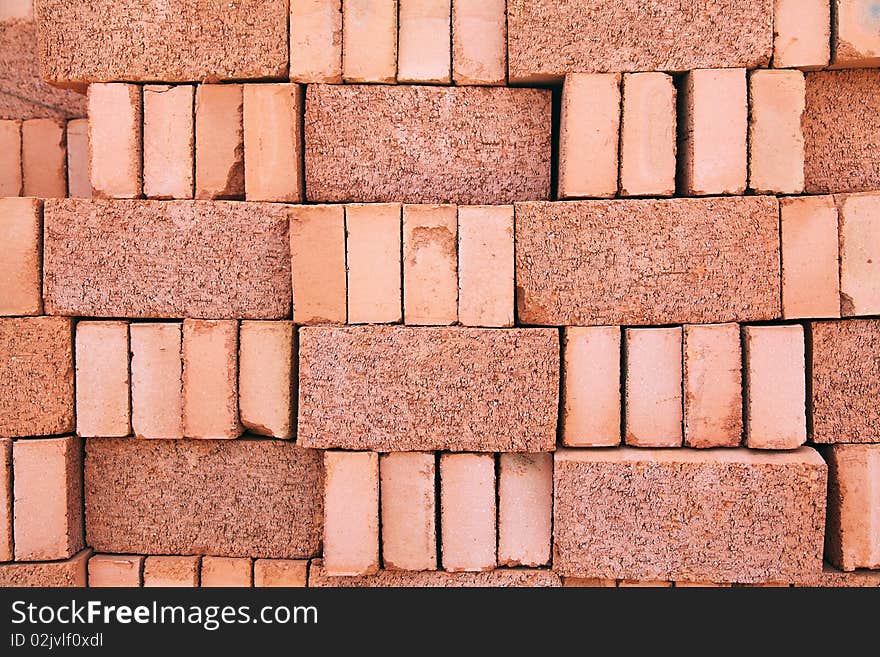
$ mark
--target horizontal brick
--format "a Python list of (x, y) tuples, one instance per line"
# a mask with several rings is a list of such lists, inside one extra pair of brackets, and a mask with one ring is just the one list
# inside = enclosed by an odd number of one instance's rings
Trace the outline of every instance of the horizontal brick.
[(66, 560), (62, 561), (0, 564), (0, 587), (56, 588), (61, 587), (85, 587), (87, 580), (87, 563), (92, 550), (86, 549)]
[(379, 455), (373, 452), (356, 452), (328, 451), (323, 454), (325, 467), (323, 554), (329, 573), (336, 575), (355, 575), (374, 573), (379, 567), (380, 536), (379, 531)]
[(874, 0), (835, 0), (832, 42), (833, 46), (832, 63), (838, 67), (880, 67), (880, 11)]
[(357, 82), (392, 83), (395, 79), (397, 60), (398, 0), (343, 0), (343, 41), (342, 46), (343, 68), (343, 77), (346, 82)]
[[(144, 3), (139, 0), (96, 0), (86, 3), (68, 3), (61, 0), (45, 0), (38, 4), (36, 13), (39, 29), (41, 74), (45, 80), (62, 85), (115, 80), (181, 82), (277, 78), (286, 77), (288, 66), (288, 0), (240, 0), (233, 6), (199, 0), (180, 0), (170, 5), (163, 3)], [(79, 36), (71, 41), (70, 34)]]
[(92, 555), (88, 562), (88, 587), (140, 587), (142, 583), (142, 576), (145, 556), (103, 554)]
[(452, 4), (452, 60), (453, 78), (456, 84), (502, 85), (506, 82), (507, 68), (507, 29), (506, 0), (455, 0)]
[(792, 581), (821, 571), (827, 468), (818, 453), (806, 447), (792, 452), (758, 452), (747, 450), (618, 449), (614, 450), (559, 450), (555, 454), (554, 569), (565, 576), (625, 579), (645, 581), (667, 580), (737, 582)]
[(150, 556), (145, 559), (143, 574), (143, 586), (167, 588), (195, 587), (199, 586), (199, 568), (200, 556), (178, 556)]
[(306, 587), (308, 578), (309, 562), (305, 560), (261, 559), (256, 559), (253, 566), (254, 587)]
[(516, 205), (516, 269), (518, 318), (521, 323), (547, 325), (596, 325), (692, 323), (768, 320), (780, 315), (780, 285), (778, 203), (772, 196), (697, 199), (584, 201), (560, 203), (525, 203)]
[(376, 202), (502, 204), (522, 200), (549, 199), (550, 190), (550, 167), (551, 97), (550, 90), (479, 87), (313, 85), (307, 89), (305, 127), (307, 200), (319, 202)]
[(559, 369), (558, 332), (551, 330), (529, 329), (496, 330), (490, 329), (382, 327), (315, 328), (300, 329), (300, 401), (298, 441), (306, 447), (399, 451), (440, 450), (465, 451), (550, 451), (555, 447)]
[(44, 288), (47, 313), (107, 317), (283, 318), (289, 314), (291, 301), (288, 227), (284, 206), (271, 204), (176, 201), (94, 201), (72, 199), (46, 202), (44, 213)]
[(39, 315), (42, 311), (41, 263), (42, 259), (42, 203), (36, 198), (0, 198), (0, 244), (3, 244), (4, 257), (0, 267), (0, 315)]
[(469, 587), (557, 587), (561, 585), (560, 577), (550, 569), (498, 569), (480, 572), (462, 572), (454, 573), (439, 571), (408, 571), (382, 570), (372, 576), (336, 577), (327, 575), (322, 562), (319, 558), (311, 563), (309, 579), (309, 587), (396, 587), (417, 588), (440, 587), (446, 588)]
[(343, 23), (342, 0), (290, 0), (290, 80), (297, 82), (308, 83), (312, 82), (335, 83), (342, 83), (342, 37)]
[(87, 543), (99, 551), (116, 553), (239, 556), (279, 558), (304, 558), (316, 554), (321, 546), (323, 470), (320, 453), (302, 449), (286, 441), (257, 440), (197, 441), (110, 439), (90, 439), (86, 441), (85, 492)]

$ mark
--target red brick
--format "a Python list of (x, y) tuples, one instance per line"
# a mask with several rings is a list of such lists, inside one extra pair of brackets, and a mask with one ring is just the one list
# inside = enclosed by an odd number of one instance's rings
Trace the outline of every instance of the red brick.
[(372, 202), (504, 204), (522, 200), (548, 199), (550, 194), (551, 114), (551, 92), (547, 89), (389, 85), (313, 85), (307, 89), (305, 119), (305, 159), (307, 200), (315, 202)]
[(308, 83), (342, 83), (342, 35), (343, 25), (342, 0), (290, 0), (290, 79), (295, 82)]
[(798, 71), (764, 70), (752, 72), (749, 77), (749, 187), (759, 193), (801, 193), (804, 186), (804, 143), (802, 127), (805, 92), (804, 74)]
[(304, 328), (300, 330), (300, 397), (298, 442), (303, 446), (321, 448), (366, 449), (377, 451), (550, 451), (555, 447), (559, 372), (558, 334), (557, 330), (377, 327)]
[(301, 125), (303, 94), (300, 86), (295, 84), (244, 84), (243, 99), (243, 111), (245, 158), (245, 187), (247, 200), (298, 202), (303, 198), (302, 130)]
[(345, 207), (348, 322), (353, 324), (366, 323), (397, 323), (402, 321), (402, 278), (401, 274), (402, 242), (401, 206), (397, 204), (352, 204)]
[(612, 579), (588, 578), (564, 577), (562, 580), (562, 587), (609, 588), (616, 588), (617, 584), (616, 580)]
[(321, 543), (323, 472), (321, 453), (300, 448), (288, 441), (242, 439), (230, 441), (146, 441), (127, 439), (87, 439), (84, 481), (87, 543), (102, 553), (212, 555), (263, 558), (306, 558), (319, 553)]
[(252, 562), (250, 558), (204, 556), (201, 561), (200, 580), (200, 587), (250, 587), (252, 583)]
[(617, 583), (619, 588), (672, 588), (674, 583), (667, 581), (641, 581), (623, 580)]
[(454, 82), (458, 85), (504, 85), (507, 77), (507, 21), (505, 0), (455, 0), (452, 7), (452, 65)]
[(288, 209), (290, 225), (290, 244), (293, 298), (293, 319), (296, 324), (345, 323), (347, 318), (345, 240), (345, 228), (344, 207), (337, 205), (320, 206), (293, 206)]
[(238, 322), (226, 320), (204, 320), (186, 319), (183, 323), (183, 413), (184, 435), (189, 438), (235, 438), (242, 433), (238, 411)]
[(88, 584), (89, 588), (98, 587), (122, 587), (135, 588), (141, 586), (145, 557), (141, 556), (102, 554), (90, 556), (88, 563)]
[(852, 195), (839, 199), (840, 271), (841, 316), (851, 316), (880, 314), (880, 193)]
[(0, 319), (0, 381), (4, 382), (0, 390), (0, 437), (43, 436), (68, 433), (75, 431), (74, 402), (73, 328), (71, 319), (50, 317)]
[(437, 567), (435, 465), (435, 454), (428, 452), (397, 452), (380, 455), (382, 552), (384, 567), (389, 570), (433, 570)]
[(185, 199), (194, 197), (194, 154), (195, 150), (194, 105), (195, 88), (191, 85), (148, 85), (143, 88), (143, 192), (148, 198), (167, 199)]
[(674, 447), (682, 445), (682, 328), (625, 329), (626, 350), (625, 411), (625, 444), (646, 447)]
[(742, 582), (786, 581), (815, 574), (821, 570), (827, 468), (819, 455), (809, 447), (790, 452), (760, 452), (742, 449), (732, 450), (635, 449), (622, 448), (615, 450), (559, 450), (555, 454), (554, 569), (563, 576), (591, 577), (607, 579)]
[(16, 197), (22, 195), (22, 145), (21, 122), (9, 120), (0, 120), (0, 197)]
[(49, 198), (63, 198), (67, 196), (66, 166), (66, 135), (64, 123), (54, 119), (33, 119), (22, 122), (22, 144), (21, 148), (22, 166), (23, 196)]
[(67, 559), (83, 548), (82, 441), (75, 437), (18, 440), (13, 443), (14, 529), (14, 552), (16, 561), (42, 561)]
[(76, 415), (78, 435), (85, 437), (127, 437), (131, 431), (131, 406), (129, 326), (126, 322), (102, 322), (80, 321), (76, 327)]
[(847, 68), (880, 66), (880, 13), (876, 4), (871, 0), (835, 0), (834, 9), (833, 64), (838, 67)]
[(296, 363), (296, 332), (292, 322), (284, 321), (269, 322), (259, 321), (244, 321), (240, 324), (238, 386), (241, 423), (252, 433), (286, 439), (294, 437), (297, 380), (294, 374)]
[(271, 319), (290, 316), (290, 263), (287, 216), (283, 205), (177, 201), (92, 201), (71, 199), (46, 202), (44, 213), (44, 300), (47, 313), (97, 317), (167, 318), (178, 317)]
[(257, 559), (254, 563), (254, 587), (293, 587), (302, 588), (307, 586), (309, 562), (301, 560)]
[(458, 319), (461, 325), (507, 327), (514, 325), (514, 214), (512, 206), (460, 206), (458, 211)]
[(200, 556), (150, 556), (145, 559), (143, 574), (143, 586), (167, 588), (199, 587), (199, 568)]
[(63, 561), (0, 564), (0, 587), (27, 587), (31, 588), (58, 587), (85, 587), (87, 582), (86, 569), (91, 550), (84, 550), (71, 558)]
[(197, 86), (195, 106), (195, 134), (196, 138), (195, 161), (195, 197), (201, 199), (230, 199), (245, 198), (244, 132), (243, 125), (243, 85), (202, 85)]
[(455, 323), (458, 319), (457, 208), (450, 205), (403, 205), (403, 298), (405, 323), (412, 325), (447, 325)]
[(323, 554), (328, 573), (334, 575), (358, 575), (374, 573), (379, 567), (379, 455), (373, 452), (350, 452), (328, 451), (324, 453), (325, 476)]
[(183, 437), (182, 329), (180, 323), (139, 323), (130, 325), (131, 359), (131, 416), (132, 430), (135, 436), (145, 438), (168, 439)]
[(806, 586), (811, 587), (855, 588), (880, 587), (880, 570), (875, 571), (867, 570), (859, 570), (851, 572), (843, 572), (831, 566), (826, 563), (821, 572), (810, 577), (795, 582), (793, 586), (798, 587)]
[(346, 82), (363, 82), (386, 83), (395, 82), (397, 62), (398, 0), (343, 0), (343, 43), (342, 47), (343, 65), (343, 77)]
[(830, 53), (830, 33), (831, 17), (830, 0), (774, 0), (774, 35), (773, 66), (777, 68), (802, 68), (823, 67), (829, 63)]
[(90, 84), (88, 95), (89, 103), (89, 135), (90, 173), (93, 196), (103, 198), (137, 198), (142, 195), (143, 125), (143, 102), (141, 89), (138, 85), (113, 83), (109, 84)]
[(0, 8), (0, 21), (19, 20), (33, 20), (34, 16), (34, 0), (6, 0)]
[(373, 575), (354, 577), (332, 577), (327, 574), (321, 560), (316, 560), (311, 563), (309, 578), (309, 587), (394, 587), (417, 588), (438, 587), (447, 588), (470, 587), (560, 587), (560, 578), (551, 569), (513, 569), (503, 568), (479, 572), (459, 572), (425, 571), (421, 572), (382, 570)]
[(516, 268), (518, 321), (525, 324), (562, 325), (639, 325), (769, 320), (780, 315), (779, 236), (778, 204), (775, 198), (757, 197), (697, 199), (590, 201), (559, 203), (528, 203), (516, 205)]
[(92, 198), (92, 193), (89, 166), (89, 126), (88, 119), (74, 119), (67, 122), (67, 170), (68, 190), (67, 197), (72, 198)]
[(451, 0), (405, 0), (399, 4), (398, 19), (399, 24), (398, 43), (397, 81), (401, 83), (429, 83), (450, 84), (451, 77)]
[(41, 281), (42, 247), (42, 202), (32, 198), (0, 198), (0, 241), (3, 245), (4, 258), (0, 267), (0, 315), (39, 315), (43, 310)]
[(441, 518), (441, 530), (442, 568), (447, 571), (486, 571), (496, 568), (496, 504), (495, 459), (492, 454), (457, 454), (445, 453), (440, 456)]
[(676, 158), (676, 92), (671, 75), (660, 73), (639, 73), (623, 75), (623, 103), (621, 127), (620, 180), (621, 196), (673, 196), (675, 192)]
[(523, 454), (507, 454), (499, 454), (498, 511), (498, 561), (500, 565), (517, 566), (546, 566), (551, 559), (553, 486), (553, 458), (551, 453)]
[(0, 439), (0, 562), (11, 561), (13, 557), (13, 502), (12, 441), (8, 439)]

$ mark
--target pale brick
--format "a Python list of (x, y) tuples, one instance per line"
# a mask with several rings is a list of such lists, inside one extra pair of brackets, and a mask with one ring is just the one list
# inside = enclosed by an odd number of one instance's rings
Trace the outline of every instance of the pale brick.
[(32, 119), (22, 122), (21, 150), (23, 195), (31, 197), (52, 198), (63, 198), (67, 196), (66, 155), (66, 133), (64, 123), (55, 119)]
[(309, 562), (304, 560), (266, 559), (256, 559), (254, 563), (254, 587), (290, 587), (303, 588), (307, 586)]
[(625, 409), (625, 444), (646, 447), (674, 447), (682, 445), (682, 328), (625, 329), (626, 352)]
[(840, 202), (839, 228), (840, 240), (840, 281), (841, 315), (845, 317), (852, 316), (880, 314), (880, 193), (845, 196)]
[(514, 214), (512, 206), (460, 206), (458, 210), (458, 320), (464, 326), (483, 326), (508, 327), (514, 325)]
[(85, 437), (126, 437), (131, 433), (130, 382), (130, 352), (128, 323), (115, 321), (105, 322), (79, 321), (76, 327), (75, 355), (76, 361), (76, 415), (78, 435)]
[(302, 130), (301, 125), (303, 94), (301, 87), (295, 84), (250, 84), (244, 86), (243, 99), (243, 112), (245, 163), (245, 187), (247, 201), (300, 202), (303, 196)]
[(337, 205), (320, 206), (294, 206), (289, 208), (293, 309), (293, 319), (296, 324), (345, 323), (347, 318), (344, 207)]
[(802, 119), (804, 111), (805, 87), (804, 74), (798, 71), (764, 70), (752, 72), (749, 77), (749, 187), (757, 193), (801, 193), (804, 187), (804, 140), (802, 128)]
[(186, 319), (183, 323), (182, 351), (183, 355), (183, 428), (185, 437), (210, 439), (237, 438), (242, 432), (238, 408), (238, 322), (233, 320), (206, 320)]
[(199, 199), (239, 199), (245, 197), (245, 176), (243, 110), (243, 85), (218, 85), (202, 84), (197, 87), (195, 105), (195, 197)]
[(371, 323), (397, 323), (402, 321), (402, 278), (401, 274), (402, 240), (401, 206), (397, 204), (352, 204), (345, 207), (348, 320), (350, 324)]
[(131, 365), (131, 416), (132, 430), (135, 436), (145, 438), (168, 439), (183, 437), (183, 393), (182, 328), (179, 323), (144, 323), (130, 325)]
[(553, 456), (549, 453), (525, 454), (506, 454), (499, 454), (498, 511), (498, 561), (500, 565), (515, 566), (546, 566), (551, 559), (553, 484)]
[(342, 35), (343, 25), (342, 0), (290, 0), (290, 79), (295, 82), (308, 83), (342, 83)]
[(142, 195), (143, 121), (143, 105), (141, 89), (138, 85), (114, 83), (96, 83), (89, 86), (88, 96), (89, 110), (89, 158), (90, 176), (93, 196), (103, 198), (138, 198)]
[(0, 439), (0, 562), (12, 561), (13, 557), (13, 475), (12, 450), (13, 442), (8, 439)]
[(194, 117), (194, 87), (190, 85), (148, 85), (143, 88), (143, 190), (146, 198), (167, 199), (185, 199), (194, 197), (194, 162), (195, 140)]
[(443, 453), (440, 458), (441, 516), (441, 528), (442, 568), (447, 571), (486, 571), (496, 568), (496, 506), (495, 457), (490, 454), (461, 454)]
[(859, 67), (880, 67), (880, 7), (875, 0), (835, 0), (834, 5), (833, 64), (838, 67), (846, 68)]
[(297, 380), (295, 375), (296, 359), (296, 331), (291, 321), (244, 321), (240, 324), (238, 387), (241, 424), (252, 433), (286, 439), (294, 437)]
[(16, 197), (22, 195), (22, 125), (20, 121), (6, 120), (0, 120), (0, 197)]
[(42, 202), (32, 198), (0, 198), (0, 242), (3, 246), (4, 257), (0, 265), (0, 315), (40, 315), (43, 309), (42, 293)]
[(436, 473), (434, 452), (396, 452), (380, 455), (382, 552), (384, 568), (390, 570), (433, 570), (437, 568), (437, 553), (435, 487)]
[(412, 325), (447, 325), (455, 323), (458, 319), (457, 208), (450, 205), (403, 205), (403, 298), (405, 323)]
[(350, 577), (334, 577), (327, 574), (321, 559), (312, 561), (309, 574), (309, 587), (375, 587), (414, 588), (505, 587), (560, 587), (560, 578), (550, 569), (516, 569), (502, 568), (479, 572), (458, 572), (426, 571), (420, 572), (408, 571), (380, 570), (374, 575)]
[(676, 160), (676, 90), (671, 76), (663, 73), (637, 73), (623, 75), (623, 101), (620, 147), (620, 191), (622, 196), (673, 196), (675, 192)]
[(426, 83), (449, 84), (451, 80), (451, 0), (400, 0), (398, 16), (399, 25), (397, 75), (397, 81), (401, 83)]
[(386, 83), (394, 82), (397, 66), (398, 0), (343, 0), (343, 77), (346, 82), (363, 82)]
[(452, 5), (452, 77), (456, 84), (504, 85), (507, 80), (507, 9), (505, 0), (456, 0)]
[(324, 453), (325, 476), (323, 554), (328, 573), (334, 575), (358, 575), (374, 573), (379, 567), (379, 455), (374, 452), (345, 452), (329, 451)]

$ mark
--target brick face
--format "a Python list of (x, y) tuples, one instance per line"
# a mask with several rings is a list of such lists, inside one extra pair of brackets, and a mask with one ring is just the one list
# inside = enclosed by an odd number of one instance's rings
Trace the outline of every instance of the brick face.
[(0, 564), (0, 587), (85, 587), (87, 580), (87, 564), (91, 550), (84, 550), (69, 559), (62, 561)]
[(0, 315), (39, 315), (42, 311), (42, 204), (39, 200), (30, 198), (0, 198), (0, 241), (4, 246), (4, 258), (0, 267)]
[(450, 588), (467, 587), (559, 587), (561, 583), (559, 576), (549, 569), (498, 569), (481, 572), (449, 572), (435, 571), (415, 572), (382, 570), (373, 575), (354, 577), (334, 577), (327, 574), (321, 559), (311, 562), (309, 577), (309, 587), (398, 587), (413, 588), (436, 587)]

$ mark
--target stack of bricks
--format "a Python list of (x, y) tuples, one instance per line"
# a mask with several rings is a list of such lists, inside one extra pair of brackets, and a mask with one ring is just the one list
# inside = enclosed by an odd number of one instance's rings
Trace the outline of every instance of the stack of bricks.
[[(131, 0), (37, 1), (15, 0), (0, 15), (12, 89), (0, 88), (0, 316), (0, 586), (880, 586), (880, 87), (880, 3), (870, 0), (737, 0), (698, 8), (675, 0), (399, 0), (240, 0), (235, 7), (185, 0), (169, 8)], [(36, 31), (41, 81), (34, 78)]]

